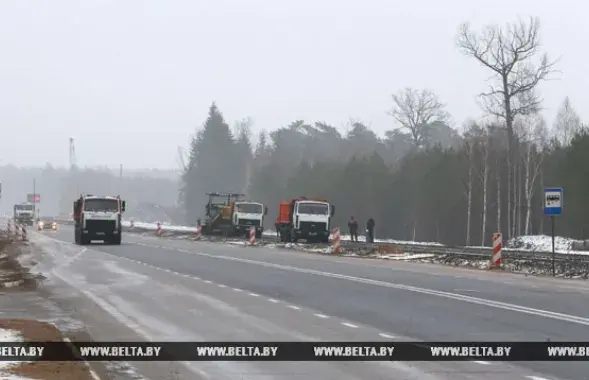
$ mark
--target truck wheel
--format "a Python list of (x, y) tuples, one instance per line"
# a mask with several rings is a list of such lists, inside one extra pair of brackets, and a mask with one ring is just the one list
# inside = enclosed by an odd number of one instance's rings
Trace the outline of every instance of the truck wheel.
[(116, 245), (120, 245), (122, 240), (122, 237), (119, 233), (118, 235), (114, 236), (110, 239), (110, 243)]
[(298, 239), (297, 240), (296, 229), (293, 227), (290, 231), (290, 242), (295, 243), (296, 243)]
[(260, 239), (262, 236), (262, 231), (258, 230), (257, 230), (255, 235), (256, 239)]
[(80, 244), (83, 245), (88, 245), (90, 242), (91, 241), (90, 238), (82, 235), (81, 237), (80, 235)]

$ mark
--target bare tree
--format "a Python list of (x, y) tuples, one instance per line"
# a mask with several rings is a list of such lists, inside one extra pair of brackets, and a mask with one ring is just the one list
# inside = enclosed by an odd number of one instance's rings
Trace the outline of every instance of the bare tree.
[(480, 180), (483, 192), (482, 201), (482, 229), (481, 246), (485, 245), (486, 236), (487, 220), (488, 194), (489, 168), (490, 141), (490, 137), (487, 129), (482, 129), (482, 134), (478, 141), (478, 146), (481, 158), (480, 161), (479, 180)]
[(496, 160), (496, 169), (495, 173), (496, 187), (496, 192), (497, 200), (496, 198), (497, 210), (497, 232), (501, 231), (501, 187), (500, 164), (501, 160), (498, 158)]
[(547, 128), (544, 119), (537, 115), (523, 119), (520, 124), (521, 128), (521, 139), (523, 147), (521, 151), (523, 164), (523, 193), (525, 205), (525, 216), (523, 228), (524, 235), (528, 235), (531, 230), (531, 223), (532, 201), (536, 188), (537, 181), (540, 175), (543, 158), (543, 150), (547, 137)]
[[(482, 127), (474, 121), (470, 121), (467, 125), (467, 129), (464, 135), (466, 144), (471, 143), (465, 146), (466, 153), (469, 164), (469, 180), (472, 176), (472, 172), (475, 168), (475, 161), (477, 161), (476, 168), (476, 177), (480, 183), (483, 191), (482, 198), (482, 231), (481, 246), (484, 246), (485, 242), (487, 223), (488, 191), (489, 174), (490, 168), (489, 162), (490, 144), (490, 136), (488, 128)], [(472, 202), (468, 198), (467, 203), (469, 209), (472, 209)], [(472, 190), (472, 184), (467, 187), (467, 192)], [(474, 160), (476, 155), (480, 156), (478, 160)], [(470, 220), (471, 216), (467, 214), (467, 219)]]
[(564, 146), (569, 145), (571, 140), (577, 132), (578, 133), (582, 128), (582, 124), (579, 116), (572, 106), (568, 97), (566, 97), (561, 105), (557, 114), (554, 127), (558, 137)]
[(431, 124), (436, 122), (447, 123), (450, 115), (444, 110), (445, 106), (438, 98), (436, 94), (428, 90), (418, 90), (410, 88), (406, 88), (392, 95), (394, 105), (389, 114), (399, 122), (403, 128), (407, 129), (415, 146), (420, 147), (426, 142), (427, 136), (427, 127)]
[[(482, 108), (491, 115), (505, 120), (508, 137), (508, 152), (507, 156), (508, 164), (507, 177), (508, 189), (514, 189), (516, 181), (512, 171), (512, 167), (515, 156), (513, 151), (514, 145), (514, 136), (513, 123), (516, 116), (533, 114), (539, 110), (541, 101), (535, 90), (541, 81), (547, 80), (550, 74), (554, 72), (556, 61), (551, 61), (546, 54), (540, 54), (540, 24), (538, 18), (531, 18), (527, 21), (521, 19), (504, 27), (497, 25), (489, 25), (479, 34), (472, 31), (469, 23), (461, 24), (457, 38), (457, 44), (461, 53), (474, 58), (481, 64), (493, 72), (493, 82), (490, 86), (489, 91), (480, 94)], [(508, 190), (508, 233), (512, 232), (511, 217), (511, 198), (513, 193)]]
[(464, 142), (464, 152), (466, 156), (467, 164), (467, 176), (465, 180), (463, 180), (463, 184), (465, 188), (465, 194), (467, 198), (467, 214), (466, 237), (466, 246), (470, 246), (471, 230), (472, 208), (473, 182), (473, 172), (474, 166), (473, 161), (475, 149), (474, 150), (475, 142), (468, 135)]

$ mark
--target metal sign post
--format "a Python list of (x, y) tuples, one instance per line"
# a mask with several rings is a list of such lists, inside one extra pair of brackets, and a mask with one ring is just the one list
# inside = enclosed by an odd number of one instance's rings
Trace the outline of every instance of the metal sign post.
[(544, 188), (544, 214), (551, 217), (551, 227), (552, 249), (552, 273), (555, 277), (555, 216), (562, 215), (563, 203), (563, 188)]

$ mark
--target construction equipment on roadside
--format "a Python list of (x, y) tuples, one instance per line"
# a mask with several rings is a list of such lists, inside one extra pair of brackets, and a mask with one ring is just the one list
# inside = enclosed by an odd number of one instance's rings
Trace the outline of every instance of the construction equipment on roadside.
[(243, 200), (245, 194), (235, 193), (206, 193), (209, 198), (206, 208), (206, 217), (201, 227), (200, 231), (203, 235), (222, 236), (231, 237), (243, 235), (249, 237), (250, 228), (254, 227), (256, 231), (256, 237), (261, 237), (263, 232), (263, 225), (264, 217), (268, 211), (267, 207), (260, 203)]
[(275, 226), (281, 242), (295, 242), (300, 239), (304, 239), (308, 242), (328, 243), (331, 230), (331, 219), (335, 212), (335, 206), (331, 204), (325, 199), (310, 199), (306, 197), (299, 197), (282, 202), (279, 207), (279, 214)]

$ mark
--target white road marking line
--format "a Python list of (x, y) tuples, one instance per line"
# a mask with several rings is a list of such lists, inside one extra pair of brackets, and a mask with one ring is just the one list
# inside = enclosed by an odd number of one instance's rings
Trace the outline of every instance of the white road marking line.
[(244, 290), (237, 288), (233, 288), (234, 291), (238, 292), (242, 292)]
[[(86, 365), (91, 377), (92, 377), (93, 380), (101, 380), (100, 376), (93, 370), (89, 362), (88, 361), (84, 361), (85, 365)], [(63, 341), (67, 343), (72, 343), (70, 339), (66, 337), (63, 337)]]
[(204, 280), (205, 283), (210, 284), (213, 282), (209, 280)]
[(267, 300), (273, 303), (278, 303), (281, 302), (277, 300), (272, 298), (270, 298)]
[(254, 297), (258, 297), (259, 295), (255, 293), (249, 293), (249, 295)]
[(472, 361), (475, 363), (485, 365), (489, 365), (492, 363), (485, 361)]
[(313, 315), (317, 317), (319, 318), (326, 319), (330, 318), (329, 317), (329, 316), (323, 314), (317, 313)]
[[(527, 307), (498, 301), (436, 290), (389, 282), (328, 272), (271, 263), (229, 256), (215, 255), (199, 252), (192, 252), (189, 254), (222, 260), (235, 261), (294, 272), (309, 274), (326, 277), (340, 279), (360, 283), (407, 291), (450, 299), (506, 310), (558, 320), (589, 326), (589, 318)], [(170, 249), (162, 246), (155, 246), (161, 249)]]
[(342, 322), (342, 325), (352, 328), (358, 328), (358, 326), (350, 323), (344, 322)]
[(390, 339), (394, 339), (395, 337), (391, 335), (383, 333), (379, 333), (379, 337), (380, 336), (384, 338)]
[(227, 286), (223, 284), (217, 284), (218, 287), (222, 288), (226, 288)]
[(524, 376), (527, 378), (533, 380), (550, 380), (548, 379), (543, 377), (533, 376)]
[(292, 309), (295, 310), (300, 310), (300, 307), (292, 305), (288, 305), (287, 307)]

